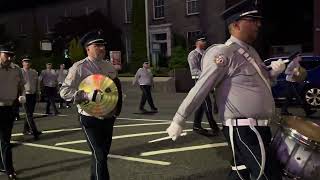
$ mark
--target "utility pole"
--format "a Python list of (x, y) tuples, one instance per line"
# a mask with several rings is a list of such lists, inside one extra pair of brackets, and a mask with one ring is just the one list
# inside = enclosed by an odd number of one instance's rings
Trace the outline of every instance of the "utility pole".
[(150, 64), (150, 54), (149, 50), (150, 52), (149, 41), (149, 23), (148, 19), (149, 21), (148, 14), (148, 0), (145, 0), (145, 16), (146, 32), (146, 42), (147, 54), (147, 58)]

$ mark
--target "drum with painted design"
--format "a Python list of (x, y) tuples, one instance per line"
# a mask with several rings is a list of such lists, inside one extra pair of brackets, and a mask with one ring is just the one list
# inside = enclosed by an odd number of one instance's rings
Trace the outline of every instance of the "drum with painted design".
[(275, 156), (280, 162), (283, 171), (283, 175), (290, 179), (316, 180), (320, 180), (320, 126), (310, 121), (297, 117), (292, 116), (282, 120), (281, 124), (276, 133), (274, 137), (271, 145), (272, 149), (272, 156)]

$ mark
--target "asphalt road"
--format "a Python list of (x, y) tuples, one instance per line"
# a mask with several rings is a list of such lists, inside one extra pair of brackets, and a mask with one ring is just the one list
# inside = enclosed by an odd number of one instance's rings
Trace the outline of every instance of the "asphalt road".
[[(184, 179), (193, 180), (226, 179), (229, 168), (228, 161), (231, 155), (226, 143), (225, 139), (221, 133), (219, 137), (205, 137), (192, 132), (192, 117), (187, 125), (188, 134), (174, 142), (168, 140), (152, 143), (148, 143), (148, 141), (166, 136), (165, 130), (168, 126), (176, 110), (186, 94), (173, 94), (157, 93), (153, 94), (156, 106), (159, 108), (159, 113), (151, 115), (139, 115), (135, 114), (140, 97), (140, 92), (135, 90), (130, 90), (126, 92), (126, 97), (122, 112), (114, 127), (113, 141), (108, 162), (111, 180), (173, 180)], [(45, 117), (40, 113), (45, 113), (44, 104), (41, 103), (37, 105), (35, 116), (37, 125), (44, 133), (38, 141), (33, 140), (32, 136), (26, 136), (21, 134), (23, 127), (23, 121), (16, 121), (14, 127), (12, 141), (14, 145), (13, 151), (14, 165), (20, 179), (25, 180), (67, 180), (71, 179), (84, 180), (88, 180), (90, 173), (90, 152), (83, 133), (80, 128), (75, 107), (68, 109), (62, 109), (60, 116), (51, 116)], [(297, 115), (303, 115), (302, 109), (294, 108), (289, 110)], [(206, 119), (204, 119), (203, 127), (208, 127)], [(6, 179), (6, 176), (0, 174), (0, 180)], [(319, 112), (313, 116), (319, 119), (320, 114)], [(273, 129), (276, 129), (277, 125), (273, 125)], [(23, 118), (23, 111), (21, 115)]]

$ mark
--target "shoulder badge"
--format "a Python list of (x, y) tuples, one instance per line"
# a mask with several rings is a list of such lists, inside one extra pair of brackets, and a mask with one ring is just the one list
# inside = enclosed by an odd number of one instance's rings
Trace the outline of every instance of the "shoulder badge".
[(226, 64), (226, 60), (224, 56), (222, 55), (217, 55), (216, 57), (215, 55), (213, 62), (214, 60), (214, 63), (220, 66), (225, 66)]

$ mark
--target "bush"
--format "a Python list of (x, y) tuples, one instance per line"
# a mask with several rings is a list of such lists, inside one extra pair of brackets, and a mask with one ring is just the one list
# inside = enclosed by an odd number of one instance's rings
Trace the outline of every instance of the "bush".
[(186, 49), (181, 46), (177, 46), (172, 49), (172, 55), (170, 59), (169, 66), (170, 69), (182, 68), (186, 68), (188, 67), (188, 63), (187, 58), (188, 54), (186, 50)]

